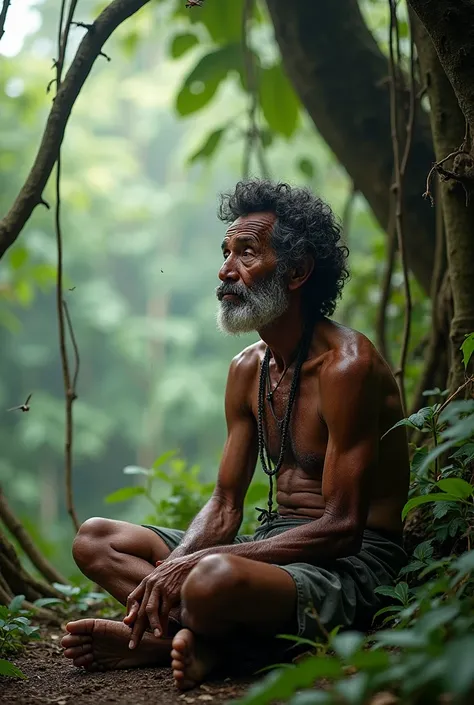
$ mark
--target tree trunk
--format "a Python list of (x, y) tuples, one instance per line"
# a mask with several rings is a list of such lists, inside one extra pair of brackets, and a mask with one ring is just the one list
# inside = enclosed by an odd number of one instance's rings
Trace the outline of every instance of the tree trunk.
[[(393, 154), (391, 136), (388, 79), (388, 60), (382, 53), (364, 21), (356, 0), (310, 0), (266, 0), (273, 23), (285, 69), (294, 87), (318, 130), (349, 174), (356, 188), (363, 193), (382, 228), (387, 229), (390, 209), (390, 196), (393, 178)], [(428, 170), (434, 159), (428, 116), (419, 109), (404, 187), (406, 218), (406, 241), (409, 266), (425, 291), (429, 293), (434, 261), (435, 239), (434, 213), (421, 199)]]
[[(461, 354), (459, 349), (466, 335), (474, 331), (474, 295), (473, 291), (474, 273), (474, 198), (467, 199), (464, 187), (456, 178), (442, 179), (440, 188), (446, 238), (446, 247), (453, 301), (454, 313), (450, 328), (450, 366), (449, 387), (452, 392), (463, 383), (465, 377)], [(424, 24), (414, 15), (413, 24), (415, 38), (423, 80), (430, 100), (432, 132), (437, 162), (441, 160), (457, 150), (464, 140), (466, 121), (452, 86), (440, 62), (434, 45)], [(448, 34), (459, 31), (459, 27), (449, 25), (443, 30), (438, 21), (436, 34), (445, 38), (440, 43), (452, 45), (452, 39), (447, 39)], [(411, 2), (412, 6), (432, 6), (431, 2)], [(471, 91), (474, 106), (474, 70), (472, 70)], [(474, 5), (469, 3), (472, 9), (471, 30), (474, 22)], [(474, 43), (471, 48), (474, 62)], [(465, 3), (457, 0), (460, 6)], [(438, 13), (433, 10), (433, 17)], [(433, 178), (439, 178), (434, 173)]]

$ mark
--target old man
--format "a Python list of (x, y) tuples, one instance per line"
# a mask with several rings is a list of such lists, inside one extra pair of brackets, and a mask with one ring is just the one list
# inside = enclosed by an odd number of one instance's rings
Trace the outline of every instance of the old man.
[[(380, 604), (374, 588), (393, 581), (406, 559), (402, 546), (401, 511), (407, 497), (409, 474), (407, 439), (403, 427), (384, 435), (403, 415), (397, 384), (388, 366), (365, 335), (329, 320), (348, 274), (346, 267), (347, 250), (340, 240), (340, 229), (329, 207), (307, 190), (265, 180), (240, 181), (233, 192), (222, 197), (219, 216), (228, 226), (222, 245), (223, 262), (219, 272), (218, 325), (223, 332), (233, 334), (256, 331), (261, 339), (237, 355), (230, 365), (225, 398), (227, 436), (213, 494), (185, 532), (98, 518), (84, 522), (74, 542), (73, 555), (82, 572), (127, 606), (123, 622), (87, 619), (69, 623), (61, 645), (76, 666), (88, 669), (129, 667), (143, 665), (171, 665), (176, 685), (183, 690), (195, 686), (239, 648), (241, 653), (275, 654), (276, 635), (283, 633), (318, 639), (320, 627), (367, 628)], [(268, 505), (258, 511), (261, 524), (253, 536), (239, 535), (245, 496), (258, 461), (269, 479)]]

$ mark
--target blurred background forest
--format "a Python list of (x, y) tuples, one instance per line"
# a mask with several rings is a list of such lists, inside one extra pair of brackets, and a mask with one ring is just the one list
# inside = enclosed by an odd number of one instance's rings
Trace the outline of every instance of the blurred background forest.
[[(241, 44), (242, 2), (219, 2), (223, 15), (204, 24), (180, 2), (165, 0), (148, 4), (115, 32), (105, 47), (109, 60), (99, 57), (75, 105), (62, 150), (62, 203), (65, 291), (80, 352), (80, 369), (74, 413), (74, 496), (80, 521), (96, 514), (139, 522), (149, 513), (147, 499), (139, 495), (124, 503), (106, 503), (105, 497), (142, 479), (135, 468), (149, 468), (158, 456), (173, 449), (186, 465), (174, 465), (173, 471), (190, 499), (198, 501), (208, 491), (187, 486), (188, 468), (199, 466), (201, 482), (213, 483), (226, 433), (223, 409), (226, 375), (231, 358), (256, 337), (227, 338), (218, 332), (215, 323), (217, 273), (221, 260), (220, 244), (225, 227), (215, 218), (219, 192), (231, 188), (243, 174), (261, 175), (263, 166), (272, 178), (310, 187), (333, 207), (344, 226), (350, 253), (351, 276), (334, 319), (361, 331), (377, 344), (377, 322), (387, 257), (387, 240), (366, 202), (313, 125), (283, 71), (272, 25), (261, 7), (250, 38), (266, 72), (258, 118), (264, 136), (265, 158), (247, 163), (248, 98), (241, 72), (231, 55)], [(37, 207), (17, 242), (5, 253), (0, 270), (0, 447), (0, 481), (13, 507), (48, 556), (68, 574), (74, 569), (69, 555), (73, 529), (64, 505), (64, 393), (59, 353), (55, 295), (56, 249), (52, 211)], [(0, 212), (6, 213), (24, 181), (35, 156), (54, 91), (47, 93), (56, 46), (58, 2), (26, 0), (12, 3), (0, 49)], [(430, 325), (430, 300), (412, 279), (413, 316), (406, 384), (408, 399), (412, 399)], [(398, 358), (403, 332), (403, 276), (396, 265), (386, 319), (388, 357)], [(368, 1), (359, 4), (383, 52), (387, 53), (388, 4)], [(103, 6), (95, 0), (80, 0), (77, 20), (89, 22)], [(32, 393), (30, 413), (6, 412)], [(69, 50), (72, 56), (85, 30), (72, 28)], [(169, 495), (169, 484), (159, 481), (157, 497)], [(52, 178), (44, 194), (47, 201), (54, 202)], [(220, 52), (213, 65), (212, 52)]]

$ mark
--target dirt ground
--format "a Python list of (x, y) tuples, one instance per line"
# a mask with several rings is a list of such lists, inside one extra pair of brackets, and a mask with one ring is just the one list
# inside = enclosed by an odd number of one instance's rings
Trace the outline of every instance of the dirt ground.
[(146, 668), (96, 673), (87, 673), (74, 667), (69, 660), (63, 657), (60, 642), (62, 634), (59, 630), (45, 634), (42, 641), (30, 644), (21, 655), (11, 659), (27, 676), (26, 680), (0, 677), (0, 704), (6, 705), (100, 705), (107, 703), (122, 705), (209, 705), (222, 705), (241, 696), (253, 679), (235, 679), (213, 680), (183, 694), (177, 690), (171, 677), (170, 668)]

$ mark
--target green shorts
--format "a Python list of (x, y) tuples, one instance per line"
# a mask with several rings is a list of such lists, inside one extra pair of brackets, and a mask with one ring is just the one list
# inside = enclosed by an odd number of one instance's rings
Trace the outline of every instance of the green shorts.
[[(406, 563), (407, 557), (402, 545), (402, 536), (366, 529), (364, 533), (361, 551), (356, 555), (330, 560), (319, 560), (317, 565), (301, 562), (278, 566), (293, 578), (297, 594), (297, 607), (293, 633), (304, 638), (318, 641), (322, 637), (317, 621), (312, 617), (310, 607), (314, 607), (324, 628), (329, 631), (338, 626), (347, 629), (367, 630), (371, 626), (374, 614), (385, 604), (382, 597), (374, 593), (376, 587), (393, 583), (400, 570)], [(286, 531), (311, 521), (307, 519), (285, 518), (279, 517), (269, 525), (258, 528), (254, 535), (238, 535), (233, 543), (242, 543), (262, 540), (276, 536)], [(180, 544), (185, 532), (161, 527), (147, 526), (160, 536), (170, 549), (174, 550)]]

